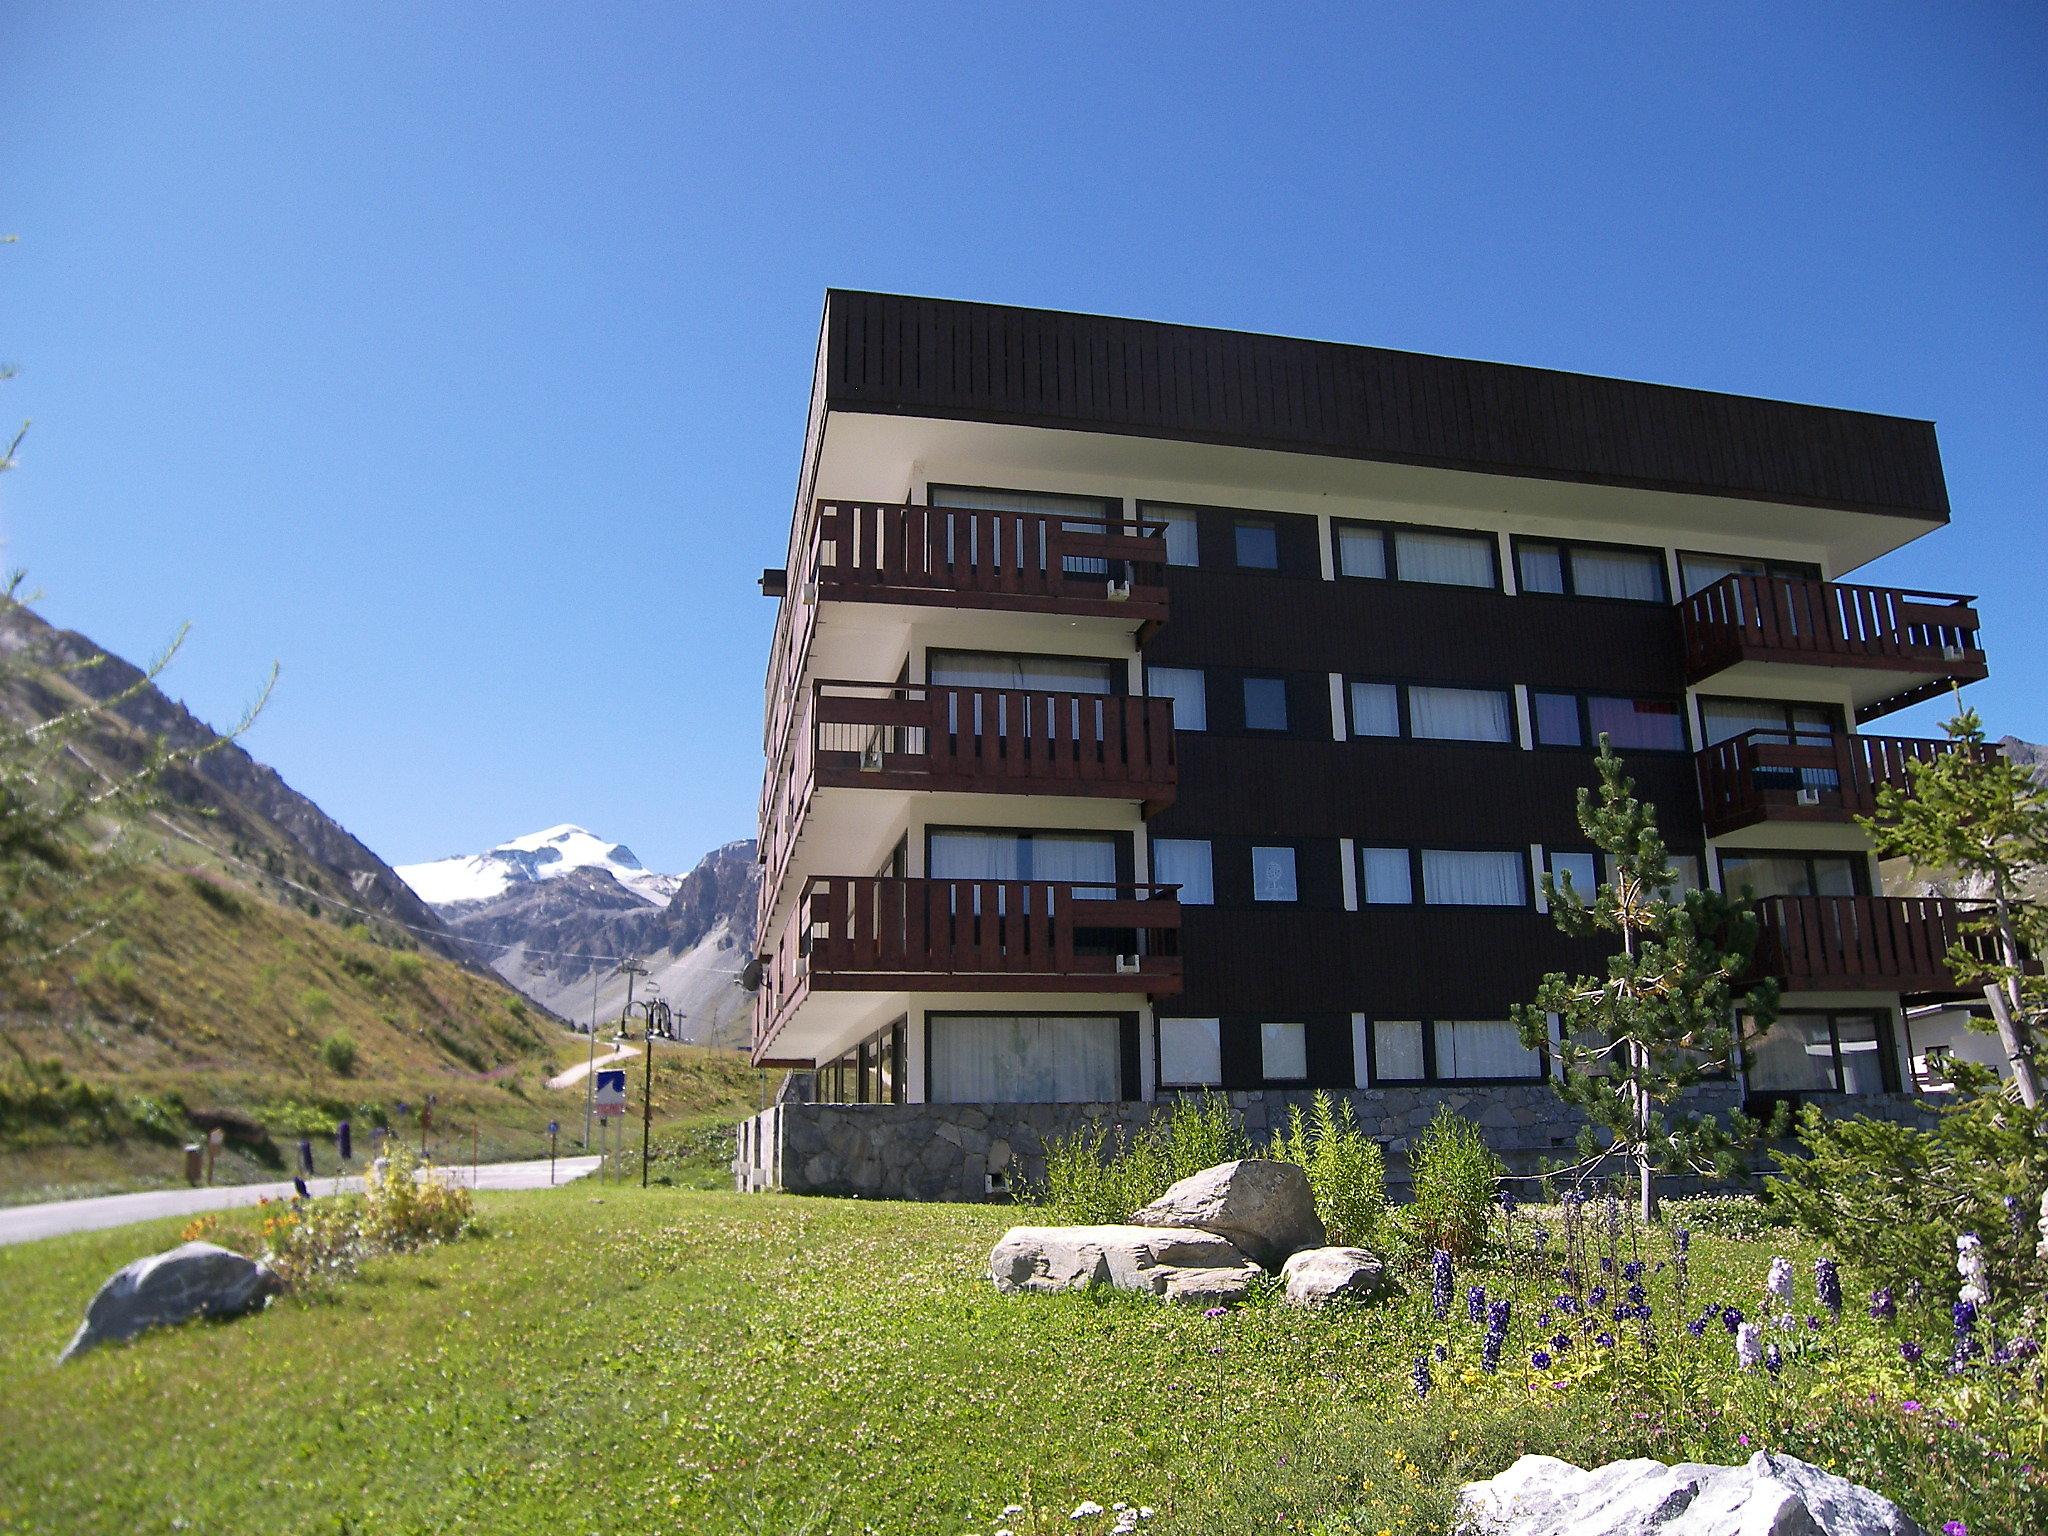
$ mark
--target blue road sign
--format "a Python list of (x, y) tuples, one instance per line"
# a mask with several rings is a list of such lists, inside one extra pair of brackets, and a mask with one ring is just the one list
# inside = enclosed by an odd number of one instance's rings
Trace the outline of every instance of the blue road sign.
[(558, 1135), (559, 1131), (559, 1121), (549, 1120), (547, 1129), (551, 1137)]

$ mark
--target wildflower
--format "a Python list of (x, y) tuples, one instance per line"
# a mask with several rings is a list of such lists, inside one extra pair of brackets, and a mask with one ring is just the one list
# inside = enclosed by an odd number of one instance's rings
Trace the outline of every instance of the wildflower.
[(1532, 1351), (1530, 1359), (1532, 1367), (1539, 1371), (1547, 1370), (1552, 1362), (1551, 1354), (1540, 1348)]
[(1744, 1370), (1754, 1370), (1763, 1360), (1763, 1349), (1761, 1331), (1754, 1323), (1743, 1322), (1735, 1331), (1735, 1345), (1738, 1364)]
[(1440, 1319), (1447, 1316), (1453, 1293), (1453, 1259), (1449, 1252), (1440, 1248), (1433, 1251), (1431, 1264), (1432, 1270), (1431, 1304), (1434, 1315)]
[(1896, 1304), (1893, 1292), (1890, 1287), (1880, 1287), (1872, 1292), (1869, 1310), (1872, 1319), (1882, 1321), (1892, 1321), (1896, 1315)]
[(1433, 1379), (1429, 1370), (1427, 1358), (1423, 1356), (1417, 1356), (1413, 1367), (1412, 1378), (1418, 1400), (1426, 1398), (1433, 1385)]
[(1824, 1257), (1816, 1260), (1814, 1267), (1817, 1298), (1833, 1318), (1839, 1318), (1844, 1303), (1837, 1261), (1832, 1258)]
[(1782, 1369), (1783, 1359), (1779, 1346), (1774, 1341), (1765, 1349), (1764, 1364), (1767, 1371), (1772, 1377), (1776, 1377)]
[(1070, 1513), (1070, 1520), (1077, 1521), (1099, 1515), (1104, 1513), (1104, 1507), (1091, 1499), (1085, 1499)]
[(1467, 1293), (1468, 1321), (1477, 1324), (1485, 1319), (1487, 1307), (1487, 1294), (1483, 1286), (1472, 1286)]
[(1481, 1365), (1483, 1370), (1490, 1374), (1497, 1369), (1501, 1349), (1504, 1344), (1510, 1321), (1510, 1303), (1506, 1300), (1497, 1300), (1489, 1306), (1487, 1316), (1487, 1331), (1482, 1344)]
[(1736, 1333), (1744, 1323), (1744, 1315), (1740, 1309), (1730, 1306), (1721, 1310), (1720, 1317), (1726, 1331), (1732, 1334)]
[(1781, 1303), (1789, 1303), (1794, 1288), (1794, 1270), (1790, 1259), (1780, 1254), (1771, 1260), (1765, 1284), (1765, 1291), (1778, 1298)]
[(1608, 1292), (1604, 1285), (1594, 1285), (1588, 1293), (1587, 1302), (1593, 1306), (1601, 1306), (1606, 1303)]
[(1434, 1352), (1436, 1360), (1440, 1363), (1447, 1361), (1448, 1355), (1447, 1345), (1440, 1343), (1435, 1346)]
[(1639, 1283), (1633, 1283), (1628, 1286), (1626, 1294), (1631, 1305), (1637, 1307), (1644, 1306), (1646, 1295), (1644, 1287)]
[(1975, 1233), (1963, 1233), (1955, 1239), (1957, 1253), (1956, 1266), (1963, 1283), (1958, 1292), (1958, 1305), (1969, 1304), (1975, 1309), (1988, 1305), (1990, 1299), (1981, 1239)]
[(1924, 1351), (1921, 1345), (1913, 1340), (1909, 1339), (1902, 1342), (1899, 1348), (1901, 1357), (1907, 1364), (1916, 1364), (1922, 1359)]
[(1499, 1196), (1499, 1203), (1505, 1216), (1512, 1217), (1518, 1208), (1518, 1202), (1510, 1192), (1502, 1191)]
[(1572, 1344), (1571, 1338), (1568, 1334), (1560, 1333), (1553, 1336), (1550, 1341), (1551, 1348), (1559, 1355), (1568, 1352)]
[(1214, 1320), (1223, 1318), (1228, 1316), (1228, 1308), (1221, 1306), (1214, 1306), (1204, 1310), (1202, 1315), (1208, 1319)]
[(2022, 1203), (2018, 1197), (2009, 1194), (2003, 1197), (2003, 1204), (2006, 1211), (2009, 1225), (2014, 1236), (2023, 1235), (2025, 1224)]
[(1942, 1528), (1942, 1536), (1969, 1536), (1969, 1531), (1966, 1523), (1958, 1519), (1946, 1521)]
[(1555, 1304), (1558, 1310), (1568, 1315), (1576, 1315), (1580, 1309), (1580, 1304), (1577, 1297), (1569, 1294), (1561, 1294), (1555, 1298)]
[(1707, 1321), (1704, 1317), (1687, 1322), (1685, 1326), (1688, 1333), (1696, 1340), (1703, 1338), (1707, 1325)]
[(1673, 1235), (1674, 1248), (1676, 1255), (1685, 1256), (1689, 1254), (1691, 1235), (1689, 1229), (1681, 1227), (1675, 1229)]
[(1546, 1228), (1540, 1225), (1535, 1225), (1532, 1230), (1532, 1250), (1539, 1259), (1543, 1257), (1549, 1240), (1550, 1234)]
[(1984, 1345), (1975, 1337), (1978, 1314), (1977, 1304), (1966, 1296), (1953, 1303), (1952, 1310), (1954, 1340), (1951, 1361), (1951, 1371), (1960, 1372), (1971, 1357), (1982, 1354)]
[(1603, 1331), (1595, 1337), (1595, 1343), (1604, 1348), (1614, 1348), (1616, 1341), (1615, 1336), (1610, 1332)]
[(1644, 1265), (1639, 1261), (1632, 1260), (1624, 1264), (1622, 1272), (1624, 1280), (1632, 1282), (1639, 1281), (1644, 1273)]

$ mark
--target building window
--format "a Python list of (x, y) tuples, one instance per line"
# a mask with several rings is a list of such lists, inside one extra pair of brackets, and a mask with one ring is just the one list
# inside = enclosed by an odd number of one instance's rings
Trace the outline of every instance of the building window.
[(1261, 1025), (1262, 1075), (1267, 1082), (1304, 1082), (1308, 1077), (1306, 1050), (1305, 1025), (1299, 1022), (1266, 1022)]
[(1723, 892), (1736, 897), (1747, 892), (1759, 898), (1783, 896), (1850, 896), (1862, 894), (1866, 869), (1860, 856), (1722, 852), (1720, 859)]
[(1424, 1050), (1424, 1030), (1421, 1021), (1376, 1020), (1372, 1027), (1373, 1056), (1370, 1075), (1375, 1086), (1383, 1082), (1419, 1082), (1425, 1080), (1427, 1067)]
[(1784, 1012), (1761, 1038), (1745, 1039), (1744, 1048), (1748, 1083), (1751, 1091), (1874, 1094), (1888, 1091), (1895, 1070), (1889, 1060), (1889, 1030), (1884, 1016), (1866, 1013), (1808, 1013)]
[(1515, 541), (1520, 589), (1525, 592), (1610, 598), (1653, 603), (1667, 602), (1664, 556), (1654, 549), (1547, 541)]
[(1220, 1022), (1214, 1018), (1161, 1018), (1158, 1022), (1158, 1081), (1161, 1088), (1206, 1088), (1220, 1085)]
[(1353, 735), (1361, 737), (1399, 737), (1512, 744), (1516, 739), (1512, 694), (1505, 689), (1353, 681), (1349, 689)]
[(1407, 689), (1411, 732), (1415, 738), (1508, 743), (1514, 741), (1513, 710), (1510, 693), (1504, 690), (1412, 685)]
[(941, 1104), (1014, 1103), (1095, 1103), (1122, 1099), (1122, 1057), (1119, 1020), (1113, 1016), (933, 1015), (928, 1020), (931, 1102)]
[(1279, 569), (1277, 530), (1272, 522), (1239, 520), (1235, 525), (1234, 534), (1236, 563), (1239, 568), (1273, 570)]
[(1414, 900), (1410, 851), (1404, 848), (1360, 847), (1359, 852), (1360, 888), (1362, 902), (1367, 905), (1408, 905)]
[(1684, 751), (1689, 749), (1681, 703), (1677, 699), (1536, 691), (1531, 694), (1532, 721), (1538, 746), (1590, 747), (1604, 732), (1616, 751)]
[(1441, 1080), (1540, 1080), (1543, 1075), (1543, 1054), (1524, 1045), (1515, 1025), (1507, 1021), (1438, 1021), (1433, 1023), (1434, 1076)]
[(1363, 523), (1341, 522), (1334, 525), (1336, 568), (1341, 576), (1498, 589), (1497, 543), (1493, 535)]
[(1297, 900), (1296, 863), (1295, 849), (1290, 846), (1256, 846), (1251, 849), (1254, 900), (1260, 902), (1292, 902)]
[(1681, 580), (1685, 595), (1689, 597), (1733, 573), (1785, 579), (1819, 580), (1821, 576), (1820, 567), (1809, 563), (1745, 558), (1733, 556), (1681, 553), (1679, 557)]
[(817, 1069), (814, 1091), (819, 1103), (901, 1104), (905, 1101), (903, 1067), (905, 1023), (899, 1020)]
[(1436, 905), (1528, 906), (1525, 856), (1511, 851), (1423, 850), (1421, 857), (1425, 903)]
[(1546, 857), (1549, 872), (1561, 888), (1568, 875), (1573, 894), (1590, 905), (1600, 884), (1596, 856), (1589, 852), (1547, 850)]
[(1164, 542), (1166, 563), (1170, 566), (1194, 567), (1199, 565), (1199, 528), (1197, 512), (1189, 508), (1139, 503), (1139, 515), (1142, 520), (1165, 524)]
[(1151, 666), (1146, 670), (1146, 685), (1149, 696), (1166, 698), (1172, 701), (1173, 724), (1176, 730), (1206, 731), (1206, 702), (1204, 673), (1199, 669)]
[(1180, 886), (1178, 899), (1183, 904), (1210, 904), (1214, 901), (1211, 844), (1205, 840), (1155, 838), (1151, 842), (1152, 876), (1155, 883)]
[(1285, 732), (1288, 728), (1287, 687), (1284, 679), (1269, 677), (1246, 677), (1243, 681), (1244, 717), (1246, 729)]

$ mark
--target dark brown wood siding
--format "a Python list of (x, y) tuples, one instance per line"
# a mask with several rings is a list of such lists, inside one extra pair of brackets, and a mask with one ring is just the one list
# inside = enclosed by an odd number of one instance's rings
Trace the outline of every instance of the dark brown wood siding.
[(1832, 507), (1945, 522), (1950, 511), (1932, 424), (1921, 421), (1504, 364), (1195, 327), (944, 300), (834, 290), (826, 298), (823, 402), (825, 409), (979, 420), (1160, 437), (1455, 469)]

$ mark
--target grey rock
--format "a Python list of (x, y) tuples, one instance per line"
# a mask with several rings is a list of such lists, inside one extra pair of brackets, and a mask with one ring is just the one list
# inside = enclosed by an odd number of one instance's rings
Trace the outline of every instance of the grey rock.
[(1325, 1244), (1326, 1232), (1315, 1210), (1313, 1194), (1304, 1171), (1292, 1164), (1260, 1159), (1241, 1159), (1205, 1169), (1174, 1184), (1165, 1194), (1132, 1215), (1131, 1223), (1143, 1227), (1194, 1228), (1223, 1235), (1257, 1262), (1277, 1270), (1293, 1252)]
[(1390, 1293), (1394, 1287), (1382, 1261), (1368, 1250), (1354, 1247), (1322, 1247), (1298, 1251), (1285, 1262), (1282, 1271), (1288, 1303), (1311, 1307), (1337, 1299), (1364, 1301), (1376, 1300)]
[(1552, 1457), (1526, 1455), (1496, 1477), (1462, 1487), (1458, 1502), (1460, 1536), (1777, 1536), (1926, 1536), (1925, 1529), (1877, 1493), (1793, 1457), (1759, 1452), (1744, 1465), (1666, 1464), (1645, 1458), (1621, 1461), (1587, 1471)]
[(1235, 1267), (1201, 1268), (1160, 1267), (1152, 1273), (1165, 1279), (1158, 1293), (1168, 1300), (1203, 1308), (1233, 1306), (1244, 1300), (1253, 1284), (1265, 1275), (1262, 1267), (1248, 1260)]
[(228, 1318), (262, 1304), (277, 1286), (274, 1275), (266, 1265), (220, 1246), (195, 1241), (127, 1265), (106, 1281), (88, 1305), (83, 1322), (59, 1358), (61, 1364), (98, 1345), (128, 1339), (150, 1329), (202, 1317)]
[(1237, 1294), (1262, 1272), (1225, 1238), (1200, 1230), (1108, 1225), (1064, 1227), (1021, 1226), (1010, 1229), (991, 1251), (990, 1276), (999, 1292), (1082, 1290), (1102, 1283), (1124, 1290), (1191, 1299), (1202, 1289), (1196, 1279), (1205, 1272), (1217, 1272), (1219, 1286), (1231, 1275), (1243, 1278)]

